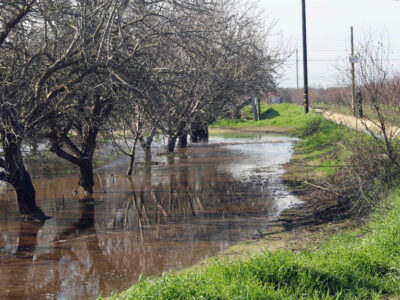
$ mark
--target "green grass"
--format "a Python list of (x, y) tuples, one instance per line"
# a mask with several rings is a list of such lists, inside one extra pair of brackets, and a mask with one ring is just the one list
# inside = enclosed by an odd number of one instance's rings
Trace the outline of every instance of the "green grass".
[[(213, 123), (210, 127), (225, 128), (235, 128), (258, 127), (270, 126), (283, 127), (291, 127), (296, 128), (307, 122), (310, 117), (304, 113), (304, 108), (293, 104), (283, 104), (269, 105), (262, 103), (261, 106), (261, 121), (252, 121), (251, 106), (247, 106), (241, 111), (245, 118), (236, 120), (226, 119), (220, 119)], [(310, 113), (311, 116), (318, 115), (314, 113)]]
[(314, 170), (319, 171), (324, 175), (331, 176), (336, 174), (342, 164), (342, 162), (347, 154), (345, 148), (339, 147), (339, 145), (343, 139), (351, 139), (356, 133), (344, 126), (325, 119), (319, 115), (314, 114), (309, 116), (309, 120), (307, 122), (297, 129), (297, 134), (301, 139), (296, 146), (296, 157), (301, 159), (308, 163), (316, 166)]
[(126, 292), (120, 295), (120, 299), (378, 299), (385, 295), (400, 296), (400, 217), (400, 200), (399, 191), (395, 191), (389, 196), (394, 207), (383, 218), (379, 214), (379, 220), (367, 225), (368, 233), (360, 236), (361, 231), (350, 233), (332, 238), (319, 250), (315, 252), (304, 251), (297, 253), (288, 251), (266, 252), (251, 258), (247, 261), (239, 261), (228, 264), (217, 262), (211, 262), (201, 270), (192, 272), (166, 273), (162, 277), (141, 281)]

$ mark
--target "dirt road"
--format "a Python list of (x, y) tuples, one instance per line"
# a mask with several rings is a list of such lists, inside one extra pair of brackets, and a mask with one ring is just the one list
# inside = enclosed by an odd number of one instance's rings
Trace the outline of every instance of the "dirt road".
[[(320, 114), (326, 118), (326, 119), (331, 120), (339, 124), (342, 124), (350, 128), (354, 129), (358, 131), (367, 131), (367, 132), (371, 131), (378, 135), (382, 135), (382, 130), (379, 122), (374, 120), (369, 120), (364, 118), (362, 119), (352, 116), (338, 113), (334, 113), (330, 111), (319, 109), (314, 109), (315, 112)], [(400, 138), (400, 128), (393, 126), (389, 126), (386, 130), (387, 136), (389, 137), (396, 138), (394, 137)]]

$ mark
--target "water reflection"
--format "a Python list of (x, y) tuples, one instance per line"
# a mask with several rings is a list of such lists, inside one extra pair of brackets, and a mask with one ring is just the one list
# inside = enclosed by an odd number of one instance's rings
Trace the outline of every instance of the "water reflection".
[(123, 165), (116, 163), (101, 168), (102, 172), (96, 179), (96, 189), (107, 193), (97, 193), (91, 198), (80, 198), (72, 193), (76, 186), (76, 176), (47, 178), (35, 177), (39, 203), (48, 215), (55, 216), (43, 225), (27, 223), (20, 221), (12, 193), (4, 193), (0, 201), (1, 218), (0, 227), (2, 234), (0, 238), (0, 298), (61, 299), (95, 298), (100, 294), (109, 295), (111, 291), (124, 289), (137, 280), (141, 274), (148, 275), (159, 274), (164, 271), (179, 269), (192, 265), (204, 257), (215, 253), (244, 238), (248, 238), (268, 226), (268, 216), (275, 214), (295, 200), (285, 189), (279, 179), (282, 164), (289, 160), (292, 149), (291, 140), (273, 138), (254, 141), (249, 139), (237, 140), (218, 139), (214, 145), (194, 147), (153, 170), (139, 169), (135, 177), (114, 176)]

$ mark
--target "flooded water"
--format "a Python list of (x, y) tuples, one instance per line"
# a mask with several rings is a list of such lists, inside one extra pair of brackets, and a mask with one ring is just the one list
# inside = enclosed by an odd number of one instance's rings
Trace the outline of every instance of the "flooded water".
[(154, 157), (160, 162), (149, 171), (138, 167), (134, 176), (130, 178), (117, 174), (124, 173), (128, 163), (127, 159), (117, 159), (98, 168), (95, 176), (97, 193), (91, 198), (85, 198), (73, 192), (77, 187), (77, 175), (71, 172), (74, 168), (62, 162), (41, 168), (33, 161), (30, 167), (33, 172), (38, 204), (47, 214), (53, 217), (42, 224), (33, 224), (21, 220), (13, 191), (3, 184), (0, 188), (0, 299), (79, 299), (110, 295), (114, 291), (122, 291), (142, 277), (185, 268), (242, 240), (250, 238), (267, 227), (270, 217), (299, 202), (296, 198), (287, 191), (280, 178), (283, 172), (282, 165), (290, 160), (293, 146), (293, 138), (251, 135), (246, 137), (212, 137), (209, 144), (192, 146), (174, 158), (168, 159), (164, 156)]

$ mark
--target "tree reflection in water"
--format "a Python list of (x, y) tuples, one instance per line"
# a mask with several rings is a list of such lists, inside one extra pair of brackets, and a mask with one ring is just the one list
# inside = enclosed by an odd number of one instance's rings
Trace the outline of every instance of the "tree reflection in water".
[[(273, 203), (269, 194), (271, 189), (267, 184), (236, 180), (226, 172), (218, 170), (219, 160), (230, 164), (236, 157), (229, 157), (226, 150), (209, 154), (216, 160), (190, 154), (170, 159), (169, 165), (151, 170), (145, 168), (135, 177), (116, 177), (105, 174), (100, 178), (111, 188), (106, 194), (96, 193), (93, 198), (77, 199), (73, 196), (62, 198), (58, 195), (69, 195), (76, 181), (72, 176), (53, 178), (51, 184), (42, 182), (42, 190), (38, 190), (41, 199), (59, 199), (40, 206), (52, 211), (55, 218), (48, 220), (43, 226), (17, 221), (15, 208), (0, 202), (4, 218), (0, 225), (3, 234), (0, 238), (1, 255), (0, 278), (0, 298), (13, 297), (40, 299), (47, 297), (63, 299), (94, 298), (100, 294), (107, 295), (112, 291), (124, 289), (137, 280), (141, 274), (146, 276), (189, 266), (243, 238), (251, 236), (266, 227)], [(59, 194), (55, 195), (54, 185)]]

